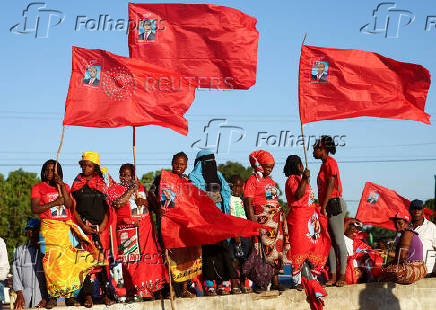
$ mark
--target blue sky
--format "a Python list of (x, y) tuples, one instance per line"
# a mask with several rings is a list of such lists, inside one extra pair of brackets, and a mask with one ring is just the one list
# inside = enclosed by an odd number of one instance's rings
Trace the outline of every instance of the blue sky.
[[(275, 155), (277, 163), (272, 176), (283, 188), (285, 180), (282, 171), (286, 157), (291, 154), (304, 155), (301, 146), (269, 146), (262, 139), (260, 147), (255, 145), (258, 136), (265, 138), (286, 131), (295, 136), (301, 135), (298, 119), (297, 80), (300, 47), (304, 34), (309, 33), (305, 44), (337, 48), (352, 48), (376, 52), (399, 61), (421, 64), (432, 73), (436, 71), (436, 46), (434, 42), (436, 28), (425, 30), (427, 16), (436, 16), (436, 9), (432, 1), (396, 1), (396, 9), (407, 10), (414, 16), (413, 22), (406, 26), (407, 16), (401, 20), (398, 38), (385, 38), (384, 33), (364, 34), (359, 29), (373, 20), (372, 13), (380, 1), (245, 1), (188, 1), (192, 3), (213, 3), (233, 7), (257, 18), (260, 35), (258, 57), (257, 84), (247, 91), (200, 90), (186, 116), (189, 121), (189, 135), (185, 137), (168, 129), (152, 126), (136, 128), (138, 174), (169, 167), (172, 154), (184, 150), (190, 158), (188, 171), (192, 170), (193, 160), (198, 149), (190, 146), (197, 140), (204, 141), (204, 128), (212, 118), (225, 119), (226, 125), (238, 127), (231, 139), (236, 141), (240, 132), (246, 133), (240, 141), (232, 143), (228, 152), (221, 152), (216, 156), (219, 163), (232, 160), (248, 166), (248, 153), (261, 147)], [(128, 56), (127, 34), (122, 31), (92, 31), (82, 28), (78, 31), (74, 31), (77, 16), (96, 19), (103, 13), (114, 19), (127, 19), (127, 1), (46, 1), (46, 9), (58, 10), (65, 16), (62, 23), (49, 29), (48, 38), (36, 38), (33, 34), (16, 34), (9, 31), (12, 26), (23, 22), (22, 11), (31, 2), (17, 0), (3, 2), (0, 23), (2, 47), (0, 60), (3, 73), (0, 78), (1, 89), (0, 126), (1, 133), (0, 172), (5, 175), (21, 166), (25, 171), (39, 172), (43, 161), (55, 157), (61, 135), (64, 106), (71, 70), (71, 46), (103, 49), (122, 56)], [(304, 125), (305, 134), (317, 136), (324, 134), (343, 136), (345, 147), (339, 147), (335, 157), (339, 162), (345, 198), (352, 213), (355, 212), (365, 182), (370, 181), (395, 190), (406, 198), (433, 198), (436, 169), (436, 141), (435, 128), (418, 122), (368, 118), (353, 119), (317, 122)], [(100, 129), (76, 127), (67, 127), (60, 160), (64, 167), (65, 181), (71, 184), (74, 177), (80, 170), (77, 163), (83, 151), (91, 150), (101, 153), (102, 162), (116, 178), (119, 164), (132, 161), (132, 128)], [(308, 153), (312, 187), (316, 190), (316, 177), (321, 163), (313, 161), (311, 148)], [(436, 112), (434, 101), (436, 89), (432, 83), (427, 99), (426, 112), (432, 114)], [(50, 21), (56, 23), (56, 17)]]

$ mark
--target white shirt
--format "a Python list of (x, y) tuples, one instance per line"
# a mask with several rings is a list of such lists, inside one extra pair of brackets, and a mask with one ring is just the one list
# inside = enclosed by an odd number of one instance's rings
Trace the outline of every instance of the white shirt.
[(1, 237), (0, 239), (0, 281), (2, 281), (6, 279), (10, 269), (8, 258), (8, 255), (5, 242), (4, 241)]
[[(353, 239), (350, 238), (345, 235), (344, 234), (344, 239), (347, 252), (347, 256), (352, 256), (354, 253), (354, 243)], [(354, 258), (353, 263), (353, 267), (358, 267), (357, 261)]]
[(430, 273), (433, 271), (436, 272), (436, 266), (435, 262), (436, 252), (436, 225), (430, 221), (424, 218), (423, 225), (417, 226), (414, 230), (420, 235), (418, 235), (423, 245), (423, 258), (427, 268), (427, 272)]

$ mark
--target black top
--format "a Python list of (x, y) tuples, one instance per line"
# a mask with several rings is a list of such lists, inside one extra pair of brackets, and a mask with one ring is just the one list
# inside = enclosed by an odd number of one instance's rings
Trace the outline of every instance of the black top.
[(79, 215), (83, 221), (88, 220), (91, 224), (96, 225), (100, 225), (104, 218), (108, 206), (106, 202), (106, 196), (102, 193), (96, 189), (92, 189), (86, 184), (80, 189), (72, 192), (72, 194), (77, 203), (76, 209)]

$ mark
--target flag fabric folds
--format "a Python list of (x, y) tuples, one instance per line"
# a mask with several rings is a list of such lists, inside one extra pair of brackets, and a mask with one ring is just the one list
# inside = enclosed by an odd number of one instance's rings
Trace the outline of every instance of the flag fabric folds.
[(232, 8), (210, 4), (139, 4), (129, 3), (129, 20), (131, 24), (128, 38), (130, 57), (139, 58), (183, 75), (187, 78), (197, 80), (199, 88), (238, 89), (247, 89), (256, 83), (257, 53), (259, 33), (256, 28), (257, 19)]
[(157, 125), (169, 128), (186, 135), (188, 131), (188, 122), (183, 116), (194, 100), (196, 86), (194, 81), (187, 81), (180, 76), (169, 71), (147, 63), (141, 60), (118, 56), (103, 50), (73, 47), (72, 70), (68, 94), (66, 99), (64, 125), (106, 128), (111, 127)]
[(349, 118), (365, 116), (419, 121), (430, 125), (430, 115), (424, 112), (425, 103), (431, 80), (429, 72), (423, 66), (409, 63), (399, 62), (372, 52), (350, 49), (337, 49), (302, 45), (299, 74), (299, 102), (301, 124), (317, 121)]
[(160, 193), (161, 208), (162, 212), (161, 223), (161, 230), (163, 241), (165, 248), (175, 248), (195, 246), (206, 244), (213, 244), (225, 239), (238, 236), (247, 237), (259, 234), (259, 228), (263, 228), (263, 226), (248, 220), (224, 214), (209, 197), (207, 193), (198, 188), (193, 184), (179, 177), (178, 175), (162, 170), (161, 174)]
[(399, 195), (394, 191), (368, 181), (365, 185), (359, 205), (356, 216), (363, 224), (381, 227), (392, 230), (396, 230), (393, 221), (388, 218), (393, 217), (399, 212), (409, 214), (408, 208), (409, 210), (410, 201)]

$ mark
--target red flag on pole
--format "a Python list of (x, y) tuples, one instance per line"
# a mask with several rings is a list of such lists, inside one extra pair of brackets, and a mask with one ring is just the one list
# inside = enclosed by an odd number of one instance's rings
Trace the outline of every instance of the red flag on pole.
[(196, 246), (204, 244), (212, 244), (231, 237), (246, 237), (259, 234), (259, 228), (263, 228), (263, 226), (248, 220), (224, 214), (208, 196), (205, 192), (198, 188), (193, 184), (172, 173), (162, 170), (161, 174), (160, 193), (160, 197), (162, 209), (161, 229), (164, 246), (167, 248), (174, 248)]
[(302, 124), (316, 121), (349, 118), (365, 116), (397, 119), (421, 121), (426, 124), (430, 124), (430, 115), (424, 112), (425, 103), (431, 79), (428, 70), (422, 66), (409, 63), (399, 62), (372, 52), (350, 49), (336, 49), (302, 45), (299, 74), (299, 101), (300, 115)]
[(410, 202), (409, 200), (399, 195), (394, 191), (371, 182), (367, 182), (363, 191), (357, 212), (356, 218), (360, 220), (363, 224), (377, 226), (392, 230), (396, 230), (393, 221), (388, 218), (395, 216), (399, 212), (408, 214)]
[(188, 122), (183, 116), (192, 103), (195, 97), (195, 82), (189, 81), (178, 75), (138, 59), (134, 59), (118, 56), (106, 51), (94, 49), (85, 49), (77, 47), (73, 47), (72, 71), (67, 99), (66, 98), (64, 125), (106, 128), (111, 127), (157, 125), (169, 128), (186, 135), (188, 131)]
[(247, 89), (256, 83), (257, 55), (259, 33), (256, 28), (257, 19), (245, 14), (238, 10), (228, 7), (210, 4), (139, 4), (129, 3), (129, 20), (131, 24), (128, 38), (130, 57), (139, 58), (198, 81), (198, 88), (239, 89)]

